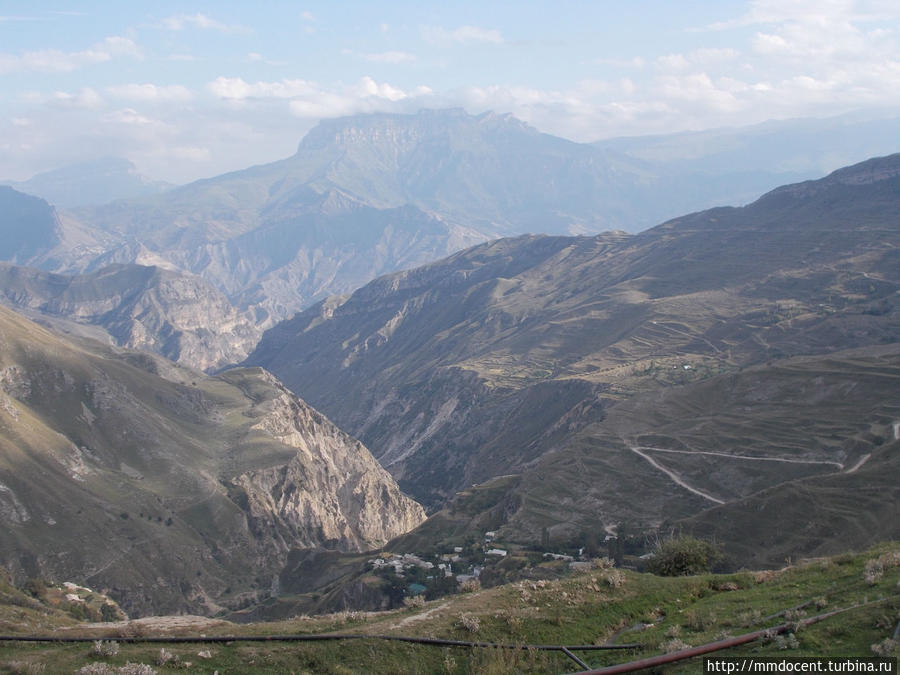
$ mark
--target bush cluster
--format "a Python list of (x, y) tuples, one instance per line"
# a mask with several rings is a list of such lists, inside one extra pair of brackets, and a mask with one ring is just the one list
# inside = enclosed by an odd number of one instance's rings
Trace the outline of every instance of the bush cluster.
[(713, 564), (722, 558), (721, 552), (711, 543), (697, 538), (686, 536), (680, 536), (661, 543), (648, 565), (648, 571), (661, 576), (684, 576), (700, 574), (710, 571)]

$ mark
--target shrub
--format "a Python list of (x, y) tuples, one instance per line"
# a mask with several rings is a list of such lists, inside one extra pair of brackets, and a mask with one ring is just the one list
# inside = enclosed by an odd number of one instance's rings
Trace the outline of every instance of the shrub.
[(618, 570), (612, 569), (605, 572), (602, 576), (603, 580), (612, 588), (617, 588), (625, 584), (626, 578), (624, 574)]
[(32, 578), (27, 581), (24, 587), (24, 590), (35, 598), (40, 598), (47, 592), (47, 583), (43, 579), (37, 578)]
[(94, 642), (92, 653), (94, 656), (111, 657), (118, 655), (119, 651), (119, 646), (117, 642), (113, 641), (108, 641), (98, 640)]
[(115, 606), (110, 603), (105, 603), (100, 607), (101, 620), (104, 622), (116, 622), (119, 618), (118, 613)]
[(458, 616), (459, 626), (472, 633), (478, 632), (480, 625), (480, 618), (474, 615), (467, 613), (462, 613)]
[(871, 645), (871, 650), (874, 655), (881, 657), (889, 657), (893, 656), (897, 646), (897, 642), (890, 638), (886, 638), (886, 639), (878, 643)]
[(874, 585), (882, 578), (884, 570), (881, 564), (876, 560), (870, 560), (865, 563), (864, 578), (865, 582), (869, 585)]
[(673, 638), (659, 644), (659, 649), (666, 653), (671, 653), (687, 649), (691, 646), (678, 638)]
[(118, 669), (118, 675), (156, 675), (157, 671), (147, 664), (129, 662), (122, 666)]
[(689, 536), (680, 536), (661, 543), (647, 567), (649, 571), (660, 576), (684, 576), (700, 574), (709, 571), (713, 564), (722, 557), (720, 551), (709, 542)]
[(464, 581), (460, 586), (459, 589), (461, 593), (470, 593), (479, 591), (481, 588), (481, 584), (479, 580), (475, 578)]
[(178, 661), (178, 656), (164, 648), (161, 648), (157, 657), (156, 660), (157, 665), (162, 666), (166, 665), (170, 663)]
[(102, 662), (95, 662), (81, 667), (77, 672), (78, 675), (116, 675), (117, 669)]
[(787, 634), (775, 636), (775, 646), (780, 650), (796, 649), (799, 648), (799, 643), (794, 633), (785, 633)]

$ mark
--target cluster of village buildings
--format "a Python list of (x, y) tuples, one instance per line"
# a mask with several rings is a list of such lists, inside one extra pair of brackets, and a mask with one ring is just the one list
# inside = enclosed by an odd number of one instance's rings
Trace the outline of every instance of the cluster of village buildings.
[[(465, 557), (463, 547), (455, 546), (451, 552), (441, 553), (437, 563), (425, 560), (421, 556), (411, 553), (396, 554), (392, 553), (383, 553), (378, 557), (367, 560), (374, 570), (389, 569), (400, 578), (406, 576), (406, 571), (415, 568), (425, 570), (429, 577), (454, 577), (460, 585), (479, 578), (485, 565), (474, 564)], [(497, 533), (493, 531), (484, 532), (484, 541), (481, 548), (486, 557), (498, 560), (508, 555), (508, 550), (495, 547), (494, 543)], [(550, 552), (542, 554), (546, 559), (567, 562), (573, 567), (589, 563), (579, 562), (575, 556)], [(423, 593), (425, 588), (419, 584), (412, 584), (414, 595), (420, 588)]]

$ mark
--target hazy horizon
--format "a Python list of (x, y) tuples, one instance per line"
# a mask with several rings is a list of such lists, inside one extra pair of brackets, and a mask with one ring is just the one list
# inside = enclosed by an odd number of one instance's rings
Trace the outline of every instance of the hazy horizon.
[(181, 183), (289, 156), (305, 133), (322, 119), (369, 112), (412, 113), (424, 108), (460, 107), (475, 115), (488, 110), (513, 114), (544, 132), (581, 142), (611, 138), (752, 125), (769, 120), (834, 116), (852, 112), (889, 116), (900, 114), (900, 9), (890, 2), (838, 0), (831, 2), (736, 1), (689, 6), (647, 1), (622, 6), (596, 2), (416, 4), (396, 1), (385, 5), (274, 2), (252, 7), (239, 3), (163, 2), (112, 6), (95, 1), (79, 3), (78, 11), (60, 11), (48, 2), (7, 2), (0, 16), (0, 88), (0, 179), (23, 180), (41, 172), (102, 156), (125, 156), (150, 178)]

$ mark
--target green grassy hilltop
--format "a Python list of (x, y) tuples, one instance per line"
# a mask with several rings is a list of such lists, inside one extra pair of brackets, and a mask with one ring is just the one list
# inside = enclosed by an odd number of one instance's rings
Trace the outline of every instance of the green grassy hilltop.
[[(558, 581), (523, 581), (428, 602), (389, 612), (350, 612), (242, 625), (194, 617), (165, 617), (107, 624), (79, 624), (5, 584), (0, 589), (0, 622), (5, 633), (82, 636), (111, 641), (128, 637), (192, 636), (253, 636), (330, 633), (427, 637), (518, 645), (575, 645), (638, 644), (631, 650), (575, 652), (592, 668), (678, 650), (789, 623), (783, 633), (717, 654), (729, 656), (849, 656), (898, 655), (897, 646), (889, 641), (900, 618), (900, 543), (882, 544), (864, 553), (801, 561), (778, 570), (667, 578), (612, 568), (599, 561), (592, 568)], [(463, 648), (365, 639), (308, 643), (231, 641), (223, 643), (133, 644), (118, 642), (115, 656), (103, 656), (93, 642), (73, 644), (31, 644), (7, 642), (0, 645), (0, 672), (74, 672), (98, 661), (115, 669), (129, 662), (146, 664), (158, 672), (238, 673), (561, 673), (579, 671), (578, 665), (561, 653), (523, 649)], [(701, 662), (697, 659), (670, 665), (665, 672), (699, 672)], [(804, 621), (838, 610), (844, 610), (809, 626)]]

